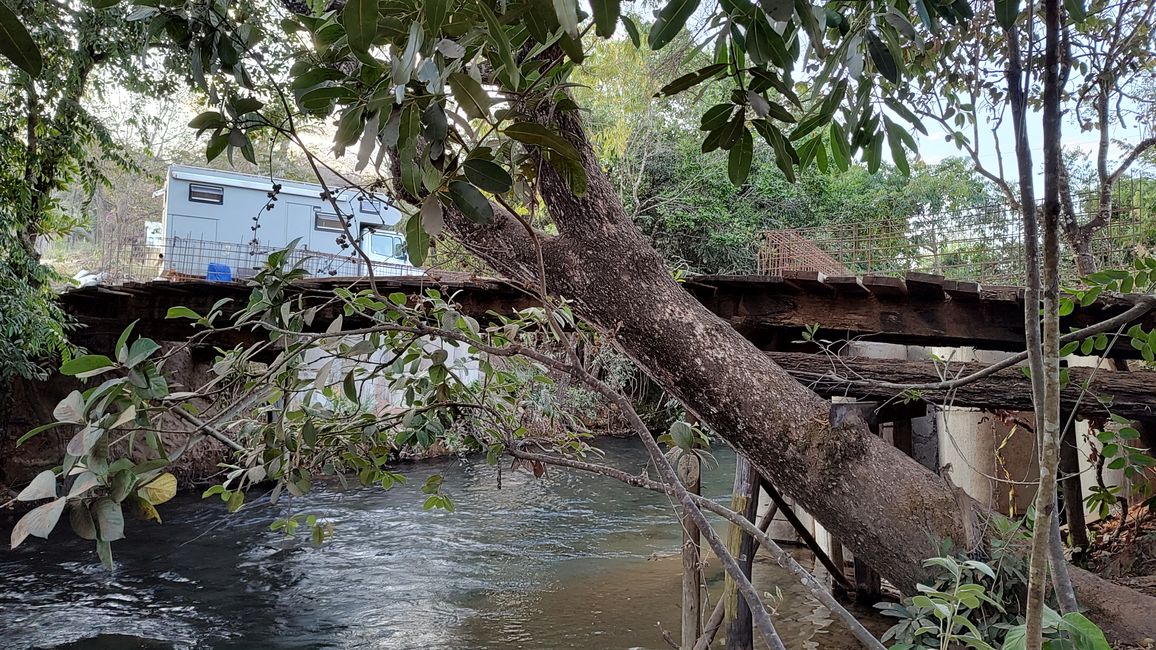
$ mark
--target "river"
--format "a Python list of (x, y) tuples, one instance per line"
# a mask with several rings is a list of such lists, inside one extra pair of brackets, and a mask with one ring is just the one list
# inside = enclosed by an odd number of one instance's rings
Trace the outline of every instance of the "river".
[[(0, 648), (141, 648), (265, 649), (378, 648), (397, 650), (436, 648), (665, 648), (657, 623), (678, 637), (680, 573), (677, 511), (668, 497), (631, 488), (605, 478), (552, 468), (544, 479), (506, 471), (499, 490), (494, 467), (458, 458), (401, 465), (408, 484), (393, 488), (322, 489), (291, 504), (295, 511), (316, 514), (334, 523), (335, 536), (319, 549), (269, 530), (269, 524), (286, 505), (257, 500), (229, 516), (220, 500), (182, 496), (160, 508), (164, 523), (130, 521), (127, 540), (114, 543), (115, 570), (103, 570), (90, 543), (74, 537), (65, 522), (49, 541), (30, 539), (17, 550), (0, 553)], [(760, 555), (754, 579), (760, 590), (774, 594), (775, 622), (788, 648), (858, 648), (848, 633), (783, 570)], [(647, 466), (645, 451), (635, 440), (599, 440), (609, 463), (636, 472)], [(441, 472), (457, 512), (422, 511), (420, 488), (427, 476)], [(720, 450), (717, 466), (704, 470), (704, 494), (726, 499), (732, 481), (733, 455)], [(708, 570), (712, 600), (722, 586), (717, 564)], [(800, 554), (805, 567), (814, 563)]]

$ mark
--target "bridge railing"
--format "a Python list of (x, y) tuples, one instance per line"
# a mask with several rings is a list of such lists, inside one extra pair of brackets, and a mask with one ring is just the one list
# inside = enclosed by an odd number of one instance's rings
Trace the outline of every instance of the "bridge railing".
[[(253, 243), (236, 243), (174, 237), (161, 240), (144, 241), (140, 240), (123, 242), (115, 246), (103, 247), (97, 267), (92, 272), (102, 274), (101, 283), (112, 285), (161, 279), (207, 278), (213, 280), (242, 280), (253, 276), (267, 264), (269, 255), (281, 248)], [(376, 276), (420, 275), (423, 271), (408, 265), (374, 261), (369, 264), (357, 254), (339, 255), (312, 250), (299, 246), (285, 259), (285, 265), (291, 267), (300, 264), (312, 277), (361, 277), (369, 275), (370, 271)]]

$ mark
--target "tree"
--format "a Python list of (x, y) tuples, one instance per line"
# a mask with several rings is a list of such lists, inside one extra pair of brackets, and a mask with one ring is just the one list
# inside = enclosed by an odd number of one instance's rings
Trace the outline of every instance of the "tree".
[[(875, 436), (858, 416), (832, 417), (829, 403), (810, 392), (682, 290), (636, 228), (595, 155), (577, 106), (567, 92), (569, 71), (584, 58), (580, 37), (588, 29), (609, 37), (619, 24), (631, 35), (639, 26), (620, 16), (620, 2), (597, 2), (592, 23), (579, 16), (577, 3), (390, 2), (386, 13), (375, 0), (358, 0), (285, 20), (277, 38), (300, 43), (288, 90), (272, 74), (255, 83), (265, 66), (258, 33), (238, 20), (247, 12), (219, 2), (194, 15), (183, 5), (159, 5), (150, 17), (151, 28), (212, 35), (187, 42), (198, 84), (215, 89), (215, 109), (198, 116), (192, 126), (210, 134), (209, 150), (252, 153), (250, 133), (269, 130), (300, 144), (297, 121), (337, 115), (337, 150), (356, 149), (361, 168), (377, 160), (393, 194), (413, 212), (406, 227), (413, 256), (420, 261), (431, 237), (446, 232), (511, 279), (572, 301), (574, 312), (603, 332), (659, 383), (858, 554), (899, 587), (910, 591), (926, 574), (921, 561), (937, 553), (935, 540), (950, 538), (968, 550), (983, 544), (980, 509), (964, 495)], [(706, 19), (715, 62), (664, 87), (668, 95), (720, 75), (735, 83), (728, 100), (707, 110), (704, 149), (725, 149), (734, 180), (749, 176), (756, 132), (774, 150), (776, 164), (787, 178), (796, 178), (796, 166), (824, 158), (844, 170), (858, 154), (872, 171), (880, 168), (884, 143), (902, 171), (914, 142), (896, 120), (919, 123), (892, 94), (904, 68), (919, 66), (932, 30), (970, 18), (968, 3), (956, 2), (840, 3), (815, 11), (811, 4), (723, 2)], [(1098, 621), (1123, 640), (1143, 638), (1151, 601), (1078, 572), (1074, 575)], [(663, 5), (646, 38), (653, 48), (670, 43), (699, 5), (677, 0)], [(823, 57), (808, 58), (809, 90), (805, 102), (791, 80), (805, 43)], [(673, 487), (688, 509), (694, 501)], [(281, 105), (266, 116), (265, 104)], [(307, 151), (311, 165), (324, 164)]]
[[(1114, 217), (1113, 190), (1139, 159), (1156, 144), (1156, 138), (1137, 129), (1143, 127), (1150, 131), (1145, 89), (1151, 88), (1156, 74), (1156, 42), (1150, 25), (1156, 8), (1149, 0), (1079, 1), (1066, 10), (1059, 43), (1062, 54), (1059, 99), (1067, 121), (1082, 133), (1095, 134), (1094, 171), (1083, 188), (1071, 181), (1076, 172), (1068, 159), (1060, 169), (1061, 221), (1065, 243), (1070, 247), (1080, 275), (1092, 273), (1100, 265), (1093, 250), (1093, 239)], [(918, 114), (940, 125), (947, 139), (971, 157), (977, 171), (993, 181), (1013, 206), (1021, 199), (1015, 188), (1014, 153), (999, 145), (1009, 119), (1010, 92), (1004, 81), (1004, 70), (1014, 57), (1029, 79), (1042, 73), (1043, 60), (1039, 48), (1041, 18), (1031, 2), (1003, 1), (979, 4), (973, 20), (957, 26), (934, 63), (910, 90)], [(1026, 107), (1038, 112), (1046, 105), (1042, 84), (1024, 85)], [(1080, 223), (1085, 210), (1075, 194), (1086, 189), (1096, 197), (1087, 220)], [(1010, 52), (1005, 28), (1016, 28), (1025, 46)], [(1112, 135), (1128, 129), (1135, 130), (1121, 139)]]

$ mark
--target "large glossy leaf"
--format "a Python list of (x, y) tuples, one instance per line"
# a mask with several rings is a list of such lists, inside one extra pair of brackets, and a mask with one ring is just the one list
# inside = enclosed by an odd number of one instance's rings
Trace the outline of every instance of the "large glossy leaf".
[(422, 8), (425, 18), (424, 22), (426, 30), (431, 37), (438, 34), (445, 20), (449, 8), (450, 0), (425, 0), (422, 4)]
[(621, 0), (591, 0), (590, 4), (593, 14), (595, 22), (597, 35), (604, 38), (609, 38), (613, 35), (621, 13)]
[(4, 2), (0, 2), (0, 53), (21, 69), (35, 79), (41, 74), (43, 63), (40, 50), (19, 18)]
[(447, 78), (455, 100), (462, 108), (470, 118), (488, 120), (491, 98), (478, 81), (462, 73), (453, 73)]
[(850, 156), (850, 149), (848, 140), (843, 128), (838, 122), (832, 122), (830, 126), (831, 151), (834, 158), (835, 163), (839, 169), (845, 171), (849, 168)]
[(416, 266), (420, 267), (425, 263), (429, 248), (430, 242), (430, 237), (423, 229), (420, 216), (415, 214), (407, 220), (405, 228), (407, 254), (410, 262)]
[(893, 83), (897, 83), (899, 78), (899, 73), (897, 64), (891, 52), (884, 42), (873, 32), (867, 32), (868, 51), (877, 69), (882, 76)]
[(95, 523), (87, 506), (84, 502), (74, 502), (70, 509), (70, 523), (75, 533), (83, 539), (90, 540), (97, 540), (97, 532)]
[(569, 158), (577, 160), (579, 156), (578, 152), (572, 143), (545, 127), (535, 123), (523, 122), (509, 125), (502, 131), (510, 138), (526, 144), (547, 148)]
[(81, 378), (87, 378), (111, 369), (114, 367), (114, 362), (106, 356), (102, 355), (83, 355), (70, 360), (62, 365), (60, 369), (60, 373), (67, 376), (75, 376)]
[(648, 37), (648, 43), (651, 49), (656, 50), (660, 49), (672, 41), (683, 28), (700, 4), (700, 0), (669, 0), (665, 6), (660, 10), (650, 30)]
[(520, 70), (515, 61), (512, 47), (503, 27), (496, 16), (484, 2), (477, 5), (479, 10), (483, 15), (490, 37), (490, 42), (496, 51), (512, 90), (518, 90), (520, 83)]
[(487, 198), (474, 186), (468, 182), (458, 180), (449, 183), (448, 194), (453, 203), (467, 218), (476, 223), (487, 223), (493, 220), (493, 209)]
[(679, 77), (662, 87), (655, 96), (657, 97), (674, 95), (690, 88), (726, 70), (727, 64), (723, 63), (710, 65), (691, 73), (686, 74)]
[(749, 130), (744, 128), (738, 142), (730, 150), (728, 160), (728, 177), (733, 185), (740, 186), (745, 182), (750, 173), (753, 156), (753, 137)]
[(888, 143), (894, 164), (899, 171), (905, 175), (910, 175), (910, 166), (907, 159), (906, 153), (903, 147), (904, 143), (910, 141), (909, 145), (914, 152), (915, 150), (914, 141), (908, 133), (884, 115), (884, 120)]
[(466, 161), (464, 165), (464, 171), (468, 180), (476, 186), (484, 190), (497, 194), (502, 194), (509, 191), (512, 186), (512, 179), (509, 173), (500, 165), (488, 160), (475, 158)]
[(350, 49), (360, 59), (369, 63), (374, 63), (374, 59), (369, 53), (369, 49), (377, 36), (379, 15), (378, 6), (378, 0), (347, 0), (340, 19), (345, 28)]

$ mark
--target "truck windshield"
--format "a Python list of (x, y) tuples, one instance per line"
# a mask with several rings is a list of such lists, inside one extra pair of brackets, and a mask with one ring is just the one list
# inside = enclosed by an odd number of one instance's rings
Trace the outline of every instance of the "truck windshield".
[(403, 260), (407, 259), (406, 251), (404, 242), (400, 236), (390, 234), (375, 232), (370, 233), (370, 245), (371, 251), (375, 254), (397, 259)]

